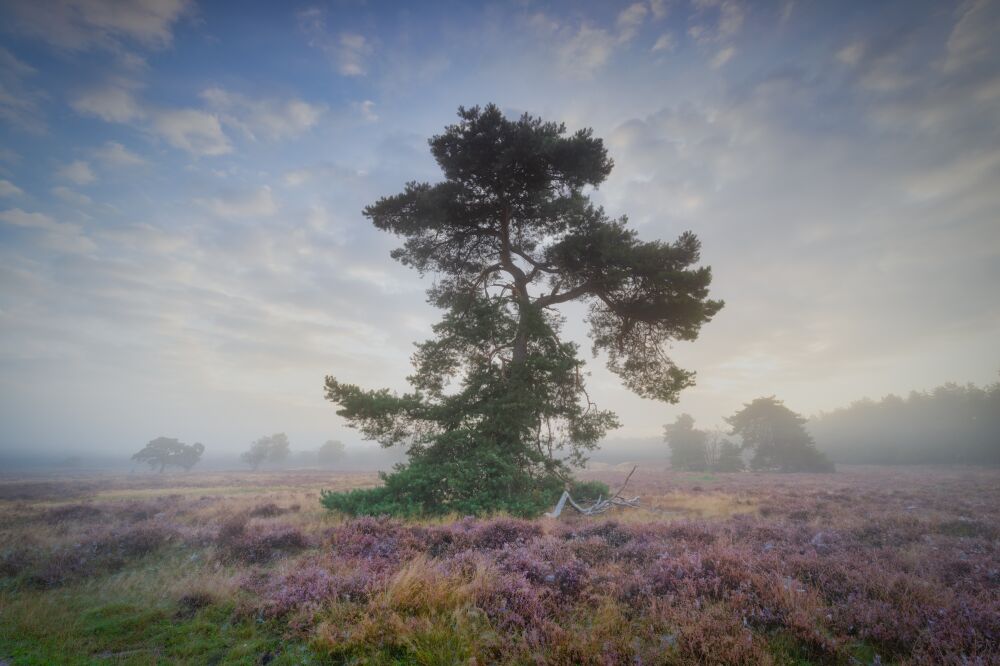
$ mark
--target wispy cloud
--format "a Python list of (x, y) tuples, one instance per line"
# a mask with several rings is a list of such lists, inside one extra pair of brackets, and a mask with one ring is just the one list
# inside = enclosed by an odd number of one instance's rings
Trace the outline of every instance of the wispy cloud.
[(23, 190), (11, 182), (5, 179), (0, 179), (0, 197), (11, 197), (20, 196), (24, 194)]
[(234, 193), (202, 200), (201, 203), (216, 216), (224, 218), (241, 218), (264, 217), (274, 215), (278, 209), (270, 187), (265, 185), (250, 191)]
[(73, 99), (71, 105), (73, 109), (82, 114), (97, 117), (107, 122), (120, 123), (128, 123), (141, 118), (146, 114), (136, 99), (133, 92), (137, 86), (134, 82), (121, 81), (111, 83), (83, 92)]
[(37, 37), (56, 47), (73, 51), (95, 48), (117, 48), (123, 40), (151, 48), (162, 48), (171, 45), (174, 25), (191, 8), (190, 0), (139, 0), (127, 2), (112, 0), (50, 0), (46, 3), (29, 0), (11, 0), (6, 4), (13, 26), (24, 33)]
[(720, 50), (713, 57), (710, 64), (713, 69), (717, 69), (720, 68), (730, 61), (736, 52), (735, 48), (730, 46)]
[(309, 40), (309, 44), (323, 52), (332, 60), (340, 74), (350, 77), (359, 77), (367, 74), (369, 57), (373, 54), (374, 48), (370, 40), (358, 32), (346, 31), (332, 33), (327, 30), (326, 13), (323, 9), (313, 7), (300, 11), (298, 15), (299, 26)]
[(128, 149), (120, 143), (115, 141), (108, 141), (99, 149), (95, 151), (95, 157), (103, 163), (109, 166), (121, 168), (139, 166), (146, 164), (146, 160)]
[(97, 246), (90, 238), (86, 236), (79, 225), (58, 222), (50, 216), (35, 212), (27, 212), (19, 208), (14, 208), (0, 212), (0, 221), (12, 226), (39, 232), (42, 244), (47, 248), (60, 253), (75, 254), (86, 254), (96, 250)]
[(218, 156), (232, 152), (233, 148), (223, 130), (218, 116), (196, 109), (159, 110), (153, 117), (152, 130), (172, 146), (196, 156)]
[(273, 99), (257, 99), (214, 87), (201, 92), (201, 97), (222, 119), (224, 123), (237, 129), (253, 140), (261, 139), (276, 140), (297, 137), (315, 127), (327, 109), (326, 105), (308, 103), (297, 98), (283, 100)]
[(618, 33), (618, 40), (621, 42), (629, 42), (635, 37), (650, 12), (645, 3), (641, 2), (637, 2), (630, 5), (619, 13), (616, 22)]
[(28, 79), (36, 74), (37, 70), (16, 57), (6, 49), (0, 46), (0, 121), (22, 130), (32, 133), (42, 133), (47, 129), (40, 103), (46, 98), (46, 94), (37, 88), (27, 83)]
[(81, 160), (76, 160), (59, 168), (57, 172), (58, 177), (68, 180), (78, 185), (86, 185), (94, 182), (97, 178), (90, 166), (88, 162)]

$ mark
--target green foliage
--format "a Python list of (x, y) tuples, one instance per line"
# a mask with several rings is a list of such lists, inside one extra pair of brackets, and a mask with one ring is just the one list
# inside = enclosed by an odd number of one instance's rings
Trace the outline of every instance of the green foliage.
[(594, 480), (589, 481), (575, 481), (570, 484), (569, 492), (576, 502), (597, 500), (600, 497), (607, 499), (611, 494), (609, 486), (605, 483)]
[(333, 465), (343, 459), (345, 452), (345, 447), (343, 443), (337, 440), (327, 440), (319, 449), (317, 453), (317, 462), (322, 466), (328, 466)]
[(711, 467), (712, 470), (718, 472), (738, 472), (745, 470), (745, 465), (740, 447), (734, 443), (727, 440), (722, 440), (718, 445), (716, 455)]
[(833, 464), (817, 450), (812, 439), (803, 426), (807, 420), (784, 406), (783, 402), (772, 397), (759, 398), (747, 404), (738, 412), (725, 420), (732, 426), (732, 434), (741, 436), (744, 447), (754, 451), (750, 466), (755, 470), (762, 470), (788, 472), (833, 472)]
[(664, 437), (667, 442), (671, 452), (671, 467), (676, 470), (697, 471), (706, 471), (709, 466), (706, 433), (694, 428), (694, 419), (688, 414), (679, 415), (674, 423), (664, 427)]
[(820, 448), (838, 462), (861, 464), (934, 464), (1000, 465), (1000, 381), (985, 386), (946, 384), (924, 392), (913, 391), (906, 397), (890, 395), (876, 401), (866, 399), (811, 419), (807, 425)]
[(251, 448), (241, 455), (241, 460), (251, 466), (253, 470), (257, 470), (263, 462), (276, 463), (282, 462), (289, 456), (290, 448), (287, 436), (283, 433), (277, 433), (270, 436), (262, 437), (251, 444)]
[[(388, 515), (413, 518), (453, 513), (461, 515), (480, 515), (499, 512), (519, 517), (532, 517), (552, 508), (559, 498), (564, 488), (556, 478), (548, 478), (517, 488), (503, 486), (519, 476), (507, 466), (488, 466), (491, 461), (487, 461), (487, 466), (464, 479), (471, 484), (479, 481), (483, 486), (473, 485), (462, 492), (461, 485), (454, 498), (441, 496), (439, 479), (427, 479), (424, 475), (437, 468), (427, 465), (398, 465), (392, 474), (380, 473), (384, 486), (341, 492), (321, 491), (321, 504), (328, 509), (356, 516), (377, 516)], [(598, 496), (609, 497), (610, 490), (606, 483), (595, 481), (575, 481), (569, 484), (570, 494), (578, 501), (595, 500)]]
[(592, 405), (584, 386), (585, 374), (576, 344), (559, 338), (563, 321), (555, 306), (575, 299), (589, 303), (593, 352), (606, 351), (609, 368), (639, 395), (673, 402), (694, 375), (675, 366), (662, 350), (670, 340), (691, 340), (723, 305), (707, 298), (711, 275), (708, 267), (696, 267), (701, 247), (695, 235), (686, 232), (675, 243), (641, 242), (623, 219), (611, 220), (582, 193), (586, 186), (598, 186), (613, 168), (602, 142), (585, 129), (567, 136), (565, 127), (525, 115), (513, 122), (492, 105), (459, 110), (460, 121), (430, 140), (431, 150), (446, 178), (441, 184), (409, 183), (401, 194), (382, 198), (363, 212), (376, 226), (405, 239), (392, 256), (422, 273), (435, 271), (438, 283), (429, 291), (430, 301), (445, 311), (432, 339), (417, 345), (410, 392), (371, 391), (327, 376), (326, 395), (350, 425), (384, 446), (405, 445), (410, 461), (384, 477), (385, 487), (342, 495), (324, 494), (324, 505), (347, 513), (413, 515), (506, 511), (515, 515), (536, 515), (557, 495), (607, 431), (619, 425), (615, 416)]
[(149, 442), (142, 450), (131, 456), (134, 461), (149, 463), (150, 467), (162, 473), (167, 465), (174, 465), (189, 470), (200, 461), (205, 448), (203, 444), (199, 443), (188, 445), (182, 443), (176, 439), (163, 437), (159, 437)]

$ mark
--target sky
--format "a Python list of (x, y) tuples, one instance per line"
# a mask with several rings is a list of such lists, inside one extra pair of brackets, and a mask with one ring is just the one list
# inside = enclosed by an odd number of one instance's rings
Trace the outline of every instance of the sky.
[[(361, 208), (413, 181), (440, 180), (426, 140), (456, 120), (457, 107), (497, 103), (511, 118), (526, 112), (601, 136), (617, 166), (593, 197), (612, 216), (627, 215), (643, 240), (671, 240), (687, 229), (697, 233), (714, 276), (712, 296), (727, 303), (696, 341), (676, 344), (672, 356), (699, 378), (674, 406), (632, 396), (597, 358), (590, 362), (590, 397), (621, 416), (616, 437), (655, 437), (683, 411), (708, 428), (755, 397), (774, 394), (806, 416), (871, 397), (954, 382), (992, 383), (1000, 370), (1000, 39), (1000, 1), (869, 2), (666, 0), (635, 2), (196, 2), (192, 0), (7, 0), (0, 10), (0, 453), (54, 452), (130, 453), (160, 434), (205, 443), (208, 451), (236, 452), (264, 434), (286, 432), (294, 449), (313, 449), (329, 438), (361, 442), (323, 398), (324, 375), (372, 388), (405, 389), (413, 343), (428, 338), (439, 313), (424, 301), (434, 276), (421, 277), (388, 257), (399, 240), (372, 227)], [(568, 334), (588, 350), (582, 307), (568, 306)]]

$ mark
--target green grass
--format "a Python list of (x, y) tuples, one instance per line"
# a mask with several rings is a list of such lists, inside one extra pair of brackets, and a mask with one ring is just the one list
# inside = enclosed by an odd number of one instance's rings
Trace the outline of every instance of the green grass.
[(285, 639), (278, 625), (249, 618), (235, 619), (232, 604), (210, 605), (187, 617), (180, 616), (176, 607), (166, 604), (150, 607), (135, 604), (115, 603), (94, 606), (86, 596), (51, 593), (44, 598), (36, 594), (13, 601), (4, 597), (0, 611), (0, 655), (19, 665), (134, 664), (313, 664), (322, 662), (303, 642)]

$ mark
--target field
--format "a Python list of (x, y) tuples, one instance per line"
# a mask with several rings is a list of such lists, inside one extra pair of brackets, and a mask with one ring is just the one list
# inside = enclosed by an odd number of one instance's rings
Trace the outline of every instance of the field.
[[(642, 509), (623, 509), (601, 520), (576, 516), (523, 522), (502, 516), (407, 523), (381, 519), (344, 520), (319, 507), (319, 491), (372, 485), (375, 475), (307, 472), (150, 475), (0, 480), (0, 664), (308, 664), (317, 663), (432, 664), (546, 663), (559, 664), (866, 664), (877, 663), (1000, 664), (1000, 470), (847, 467), (831, 475), (691, 474), (644, 468), (634, 475), (627, 494), (641, 495)], [(584, 474), (615, 485), (626, 473), (611, 469)]]

